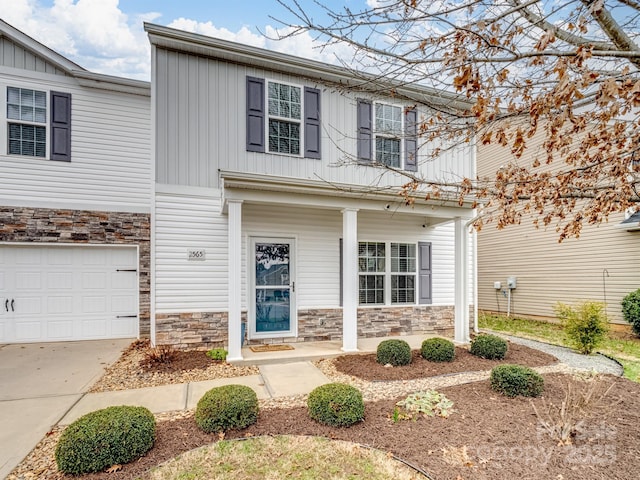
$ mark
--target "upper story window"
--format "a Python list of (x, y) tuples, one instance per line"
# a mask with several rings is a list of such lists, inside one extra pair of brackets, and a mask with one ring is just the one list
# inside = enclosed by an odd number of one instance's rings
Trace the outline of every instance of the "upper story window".
[(298, 86), (269, 80), (265, 82), (264, 78), (247, 77), (246, 103), (247, 109), (246, 151), (291, 155), (317, 159), (321, 159), (321, 126), (320, 121), (321, 93), (319, 89)]
[(401, 139), (403, 132), (403, 121), (402, 108), (398, 106), (376, 103), (375, 106), (375, 155), (376, 161), (382, 164), (401, 169), (402, 165), (401, 150), (402, 152)]
[(41, 157), (46, 157), (47, 119), (47, 103), (46, 92), (13, 87), (7, 87), (8, 148), (8, 154)]
[(357, 158), (362, 162), (374, 162), (394, 168), (412, 171), (417, 171), (417, 112), (415, 108), (381, 103), (373, 103), (367, 100), (357, 100)]
[(301, 147), (301, 117), (302, 113), (301, 92), (301, 88), (296, 86), (268, 81), (268, 138), (269, 152), (296, 155), (300, 155)]
[(6, 131), (6, 150), (0, 146), (0, 153), (11, 155), (41, 158), (48, 158), (52, 160), (71, 161), (71, 94), (53, 91), (49, 92), (14, 86), (6, 86), (6, 123), (0, 124), (0, 132)]

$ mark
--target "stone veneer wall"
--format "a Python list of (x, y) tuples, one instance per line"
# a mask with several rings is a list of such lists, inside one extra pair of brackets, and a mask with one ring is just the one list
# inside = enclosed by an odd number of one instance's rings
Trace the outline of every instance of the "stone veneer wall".
[(140, 332), (141, 336), (149, 336), (150, 330), (150, 215), (141, 213), (113, 212), (15, 207), (0, 207), (0, 242), (41, 243), (120, 245), (139, 246), (139, 270)]
[[(408, 306), (406, 307), (370, 307), (358, 309), (358, 336), (364, 338), (418, 334), (436, 334), (453, 338), (454, 328), (454, 306)], [(158, 344), (168, 344), (180, 348), (211, 348), (226, 344), (228, 319), (227, 312), (187, 312), (183, 313), (156, 313), (156, 340)], [(298, 338), (278, 338), (251, 340), (251, 344), (337, 340), (342, 339), (342, 308), (333, 309), (311, 309), (298, 311)], [(246, 313), (243, 312), (242, 321), (246, 323)]]

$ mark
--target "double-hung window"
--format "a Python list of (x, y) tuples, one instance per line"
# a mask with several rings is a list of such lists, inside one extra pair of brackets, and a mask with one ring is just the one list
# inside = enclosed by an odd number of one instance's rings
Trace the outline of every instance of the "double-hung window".
[(365, 99), (357, 99), (357, 157), (360, 163), (371, 163), (409, 171), (417, 171), (418, 167), (418, 119), (416, 107), (410, 106), (401, 106), (378, 102), (374, 103)]
[(359, 301), (360, 305), (409, 304), (416, 303), (417, 268), (416, 245), (411, 243), (360, 242), (358, 255), (359, 273)]
[(13, 87), (7, 87), (8, 150), (8, 154), (45, 158), (47, 154), (47, 94), (43, 91)]
[(269, 152), (274, 153), (282, 153), (294, 155), (300, 155), (301, 149), (301, 120), (302, 114), (301, 87), (268, 81), (268, 144)]
[(387, 104), (375, 103), (375, 120), (374, 124), (375, 146), (375, 158), (378, 163), (397, 168), (402, 168), (402, 147), (401, 138), (403, 130), (403, 116), (401, 107)]
[(247, 76), (246, 100), (247, 112), (246, 147), (247, 151), (264, 153), (281, 154), (316, 159), (321, 159), (321, 89)]

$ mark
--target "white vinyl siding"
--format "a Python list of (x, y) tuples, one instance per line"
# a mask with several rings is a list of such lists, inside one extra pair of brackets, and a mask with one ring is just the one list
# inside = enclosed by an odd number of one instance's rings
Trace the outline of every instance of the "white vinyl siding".
[(0, 65), (11, 68), (19, 69), (36, 72), (62, 76), (66, 76), (65, 72), (46, 60), (14, 42), (9, 38), (0, 36)]
[[(246, 152), (246, 77), (251, 76), (286, 84), (301, 84), (301, 78), (187, 54), (156, 48), (157, 81), (157, 164), (156, 179), (157, 183), (214, 188), (220, 188), (219, 169), (268, 175), (282, 176), (370, 186), (401, 185), (407, 180), (403, 177), (389, 172), (381, 176), (381, 170), (346, 161), (356, 156), (357, 120), (356, 109), (357, 99), (355, 94), (338, 91), (307, 79), (301, 87), (321, 88), (321, 142), (322, 160), (281, 154)], [(473, 177), (473, 145), (465, 144), (451, 148), (441, 144), (442, 153), (439, 157), (420, 162), (418, 175), (428, 179), (453, 180), (462, 176)], [(424, 159), (437, 145), (426, 145), (420, 149)], [(418, 119), (427, 113), (419, 111)]]
[[(148, 212), (150, 208), (151, 179), (150, 102), (149, 97), (78, 86), (73, 79), (66, 77), (49, 77), (41, 74), (33, 78), (4, 75), (0, 81), (0, 110), (7, 112), (6, 95), (7, 86), (47, 92), (52, 90), (71, 93), (73, 99), (72, 106), (71, 142), (72, 162), (44, 162), (42, 158), (7, 155), (6, 140), (0, 142), (0, 204), (7, 206), (44, 207), (95, 210)], [(7, 124), (5, 120), (0, 125), (0, 138), (8, 139)]]
[[(190, 195), (171, 193), (157, 193), (155, 231), (156, 239), (156, 312), (161, 313), (196, 311), (226, 311), (228, 307), (228, 263), (227, 216), (219, 213), (220, 192), (212, 189), (209, 195)], [(294, 238), (296, 247), (296, 285), (297, 307), (302, 309), (319, 308), (338, 308), (340, 303), (340, 239), (342, 235), (342, 213), (337, 210), (261, 205), (245, 203), (242, 207), (243, 256), (242, 261), (242, 308), (246, 310), (248, 240), (252, 237)], [(363, 211), (358, 213), (358, 235), (360, 239), (375, 238), (385, 242), (395, 242), (415, 244), (419, 241), (433, 242), (433, 305), (452, 305), (454, 301), (454, 268), (453, 223), (424, 229), (414, 216)], [(188, 261), (188, 249), (206, 249), (206, 261)], [(383, 232), (380, 228), (381, 224), (387, 225)]]

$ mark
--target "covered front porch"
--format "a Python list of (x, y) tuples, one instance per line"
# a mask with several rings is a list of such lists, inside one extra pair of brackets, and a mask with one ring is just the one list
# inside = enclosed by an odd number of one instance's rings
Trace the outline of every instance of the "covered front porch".
[[(223, 183), (222, 213), (228, 216), (228, 360), (234, 363), (257, 357), (241, 346), (241, 326), (246, 312), (248, 336), (250, 340), (260, 340), (264, 337), (256, 326), (256, 311), (261, 307), (256, 301), (256, 273), (250, 264), (256, 248), (264, 238), (291, 237), (291, 252), (299, 246), (303, 251), (305, 238), (298, 238), (295, 225), (289, 231), (270, 228), (263, 222), (250, 222), (247, 217), (255, 218), (259, 211), (263, 217), (276, 211), (284, 217), (297, 210), (322, 211), (330, 221), (335, 239), (336, 255), (325, 262), (339, 264), (340, 273), (336, 272), (332, 287), (336, 294), (334, 299), (318, 305), (319, 300), (306, 298), (297, 305), (295, 298), (301, 291), (301, 297), (308, 293), (311, 283), (326, 281), (328, 277), (320, 278), (322, 267), (308, 266), (302, 254), (299, 262), (305, 270), (298, 281), (293, 263), (276, 290), (271, 288), (267, 294), (258, 290), (258, 295), (269, 296), (271, 307), (276, 308), (276, 301), (284, 296), (294, 315), (300, 313), (301, 325), (309, 325), (308, 319), (317, 313), (329, 317), (329, 321), (338, 322), (329, 341), (310, 347), (316, 337), (305, 335), (294, 320), (289, 330), (266, 340), (277, 342), (296, 342), (294, 352), (269, 352), (268, 357), (274, 357), (273, 353), (296, 356), (306, 351), (338, 349), (336, 353), (361, 351), (380, 341), (380, 332), (363, 334), (363, 315), (384, 324), (384, 315), (403, 317), (411, 316), (413, 312), (450, 312), (454, 340), (461, 343), (469, 340), (470, 271), (472, 263), (468, 224), (473, 212), (468, 204), (461, 207), (454, 202), (426, 202), (417, 198), (413, 206), (406, 206), (395, 189), (377, 189), (348, 186), (330, 185), (324, 182), (231, 172), (220, 172)], [(451, 235), (444, 240), (449, 292), (446, 300), (438, 299), (434, 302), (431, 293), (431, 257), (423, 259), (414, 252), (412, 261), (419, 264), (413, 270), (411, 296), (400, 302), (391, 299), (389, 256), (378, 277), (386, 282), (385, 291), (380, 293), (381, 304), (363, 305), (362, 278), (362, 244), (376, 239), (377, 234), (387, 239), (387, 246), (408, 245), (410, 241), (419, 249), (422, 245), (420, 234), (447, 224)], [(416, 331), (415, 327), (394, 332), (404, 338)], [(403, 231), (394, 232), (393, 221), (402, 217)], [(340, 243), (339, 261), (337, 255), (338, 239)], [(323, 259), (313, 258), (318, 266)], [(312, 269), (320, 267), (317, 277)], [(324, 225), (317, 225), (319, 233)], [(410, 226), (412, 234), (405, 233)]]

